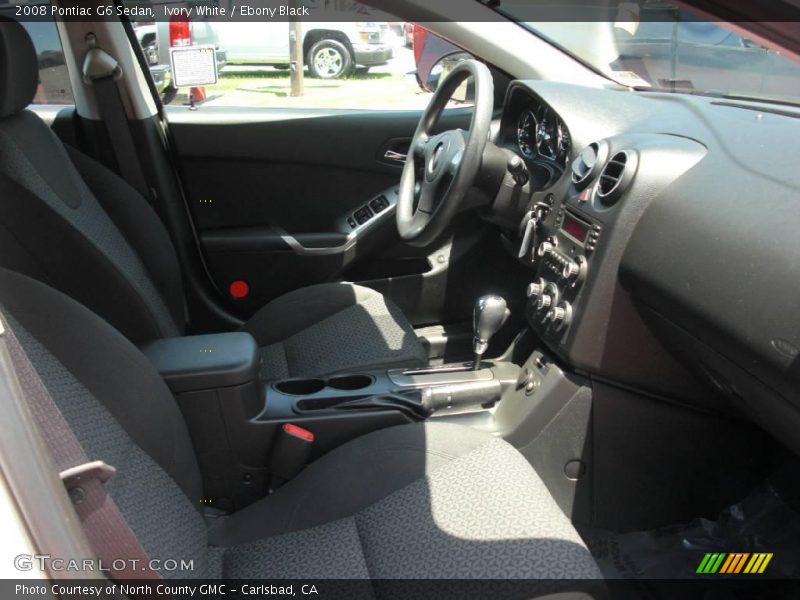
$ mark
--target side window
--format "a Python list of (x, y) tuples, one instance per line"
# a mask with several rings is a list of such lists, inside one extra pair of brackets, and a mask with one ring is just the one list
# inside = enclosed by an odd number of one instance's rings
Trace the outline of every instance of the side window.
[[(425, 31), (410, 23), (378, 19), (389, 17), (384, 13), (372, 16), (372, 8), (355, 2), (348, 3), (354, 21), (336, 20), (332, 21), (306, 20), (300, 25), (302, 72), (292, 75), (290, 51), (293, 25), (285, 21), (267, 19), (237, 21), (233, 19), (205, 18), (194, 12), (189, 16), (167, 16), (166, 7), (173, 9), (186, 5), (186, 2), (153, 2), (156, 20), (133, 23), (137, 38), (144, 51), (153, 80), (165, 103), (183, 105), (193, 101), (205, 106), (323, 108), (392, 110), (415, 110), (425, 108), (430, 98), (429, 71), (434, 61), (433, 54), (442, 50), (441, 44), (425, 42)], [(170, 48), (189, 45), (214, 46), (219, 75), (217, 84), (202, 88), (175, 88), (171, 71)], [(229, 10), (238, 3), (219, 0), (219, 6)], [(418, 75), (420, 68), (426, 71), (424, 78)]]
[[(62, 46), (56, 23), (46, 17), (40, 16), (39, 7), (49, 7), (49, 2), (39, 2), (22, 2), (0, 8), (0, 16), (12, 20), (18, 20), (28, 32), (32, 40), (37, 54), (39, 70), (39, 83), (33, 104), (64, 105), (74, 105), (74, 100)], [(23, 11), (28, 12), (28, 17), (17, 15)]]
[(74, 101), (62, 45), (55, 22), (51, 21), (39, 21), (23, 23), (31, 36), (37, 53), (39, 69), (39, 85), (33, 104), (73, 105)]

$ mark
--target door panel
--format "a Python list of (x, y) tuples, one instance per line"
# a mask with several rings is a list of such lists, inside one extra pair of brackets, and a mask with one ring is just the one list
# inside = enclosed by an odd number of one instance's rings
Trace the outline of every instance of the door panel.
[[(487, 245), (496, 246), (495, 238), (484, 235), (485, 225), (472, 215), (464, 217), (442, 240), (428, 248), (416, 249), (401, 243), (394, 222), (394, 204), (402, 163), (385, 158), (387, 149), (403, 154), (420, 118), (419, 112), (400, 112), (215, 108), (205, 106), (196, 111), (167, 108), (171, 134), (188, 201), (211, 275), (233, 310), (245, 319), (266, 302), (290, 290), (320, 282), (342, 280), (361, 281), (389, 295), (400, 305), (415, 325), (468, 318), (478, 288), (501, 291), (489, 281), (501, 279), (497, 273), (487, 278), (475, 277), (476, 257), (487, 255)], [(470, 109), (448, 110), (442, 120), (442, 128), (468, 127)], [(242, 279), (249, 284), (249, 295), (235, 300), (227, 292), (231, 282)], [(371, 204), (373, 216), (364, 223), (356, 223), (353, 218)]]

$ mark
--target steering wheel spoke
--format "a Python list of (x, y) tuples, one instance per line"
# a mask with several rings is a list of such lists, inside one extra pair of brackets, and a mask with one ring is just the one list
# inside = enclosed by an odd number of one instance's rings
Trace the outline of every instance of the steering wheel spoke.
[(431, 184), (423, 184), (421, 187), (415, 213), (416, 212), (421, 212), (432, 216), (436, 205), (436, 186)]
[(417, 159), (423, 160), (425, 157), (427, 149), (427, 146), (430, 141), (430, 136), (424, 132), (420, 132), (416, 138), (413, 143), (412, 152), (413, 156)]

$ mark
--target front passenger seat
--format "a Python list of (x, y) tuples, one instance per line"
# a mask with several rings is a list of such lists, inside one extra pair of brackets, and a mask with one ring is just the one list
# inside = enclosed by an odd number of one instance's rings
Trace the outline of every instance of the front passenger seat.
[[(149, 558), (161, 561), (193, 561), (193, 570), (161, 571), (161, 577), (275, 579), (384, 579), (366, 588), (366, 597), (397, 597), (389, 579), (532, 580), (516, 584), (533, 594), (580, 590), (603, 593), (599, 570), (582, 540), (525, 458), (504, 440), (466, 426), (432, 422), (388, 428), (360, 437), (323, 456), (272, 494), (208, 528), (203, 516), (201, 478), (186, 426), (168, 388), (148, 360), (120, 334), (80, 304), (35, 280), (0, 268), (0, 323), (15, 335), (23, 352), (14, 352), (15, 345), (7, 340), (24, 397), (42, 424), (40, 378), (90, 462), (101, 460), (118, 471), (104, 487)], [(511, 596), (502, 582), (489, 582), (492, 588), (479, 588), (480, 582), (465, 584), (469, 597), (495, 597), (496, 590)], [(60, 472), (75, 467), (74, 455), (53, 457)], [(428, 581), (423, 587), (402, 597), (429, 597), (437, 589)], [(45, 438), (64, 437), (51, 422), (41, 430)], [(130, 559), (128, 548), (117, 557)], [(26, 356), (34, 369), (25, 369)], [(47, 445), (63, 449), (67, 443)]]
[[(27, 110), (38, 86), (38, 60), (31, 40), (21, 24), (7, 21), (0, 23), (0, 266), (23, 272), (62, 291), (93, 310), (137, 344), (183, 334), (186, 325), (185, 302), (178, 259), (165, 228), (148, 202), (120, 177), (92, 159), (64, 145), (37, 115)], [(252, 334), (262, 349), (265, 379), (320, 375), (341, 371), (394, 366), (413, 367), (426, 365), (428, 357), (411, 326), (396, 305), (376, 291), (351, 284), (333, 283), (302, 288), (272, 301), (244, 324), (243, 330)]]

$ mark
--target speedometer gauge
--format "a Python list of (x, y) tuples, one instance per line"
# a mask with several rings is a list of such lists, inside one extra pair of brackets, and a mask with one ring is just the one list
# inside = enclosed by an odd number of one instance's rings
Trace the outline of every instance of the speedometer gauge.
[(536, 146), (536, 135), (538, 127), (538, 122), (534, 113), (532, 110), (526, 110), (521, 113), (518, 121), (517, 130), (517, 139), (519, 148), (522, 154), (528, 158), (533, 158), (537, 155)]
[(570, 150), (571, 142), (569, 132), (565, 124), (559, 120), (558, 127), (558, 137), (559, 141), (558, 150), (558, 155), (557, 157), (559, 161), (565, 161)]
[(557, 159), (559, 152), (559, 148), (561, 144), (561, 132), (558, 119), (550, 108), (542, 107), (540, 113), (535, 137), (536, 141), (536, 150), (543, 156), (550, 159)]

